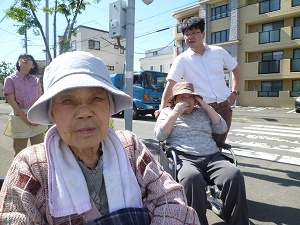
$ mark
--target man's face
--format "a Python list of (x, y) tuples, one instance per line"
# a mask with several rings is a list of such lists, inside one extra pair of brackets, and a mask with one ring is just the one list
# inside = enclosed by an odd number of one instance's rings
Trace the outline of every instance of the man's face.
[(202, 46), (205, 35), (205, 34), (204, 30), (202, 33), (200, 29), (193, 29), (191, 30), (186, 30), (184, 33), (184, 39), (187, 46), (191, 48), (195, 48), (200, 45)]

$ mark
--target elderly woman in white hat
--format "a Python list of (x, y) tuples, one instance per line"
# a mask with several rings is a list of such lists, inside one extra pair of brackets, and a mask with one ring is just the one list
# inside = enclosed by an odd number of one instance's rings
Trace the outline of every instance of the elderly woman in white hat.
[(244, 225), (248, 224), (248, 214), (244, 179), (239, 169), (232, 164), (223, 157), (212, 137), (212, 133), (222, 134), (228, 129), (225, 120), (210, 106), (204, 102), (201, 96), (194, 92), (193, 84), (184, 81), (176, 83), (172, 90), (172, 95), (168, 100), (170, 107), (164, 108), (161, 112), (157, 120), (155, 128), (155, 135), (159, 141), (166, 141), (170, 146), (175, 148), (178, 163), (177, 174), (178, 181), (183, 185), (187, 199), (189, 205), (195, 209), (199, 217), (201, 225), (207, 225), (208, 223), (206, 216), (206, 193), (205, 188), (208, 183), (215, 183), (222, 191), (221, 198), (224, 204), (224, 216), (227, 224), (236, 225)]
[(109, 127), (110, 116), (132, 106), (132, 99), (127, 95), (113, 86), (108, 72), (104, 63), (98, 58), (89, 53), (80, 52), (64, 53), (55, 59), (45, 70), (43, 83), (45, 92), (30, 109), (28, 113), (28, 118), (31, 122), (41, 124), (54, 124), (46, 134), (44, 143), (29, 147), (20, 153), (14, 160), (7, 174), (0, 196), (0, 224), (74, 224), (78, 225), (93, 221), (93, 224), (127, 224), (199, 224), (196, 212), (187, 205), (182, 186), (178, 184), (165, 172), (161, 168), (148, 150), (133, 133), (126, 131), (115, 131)]

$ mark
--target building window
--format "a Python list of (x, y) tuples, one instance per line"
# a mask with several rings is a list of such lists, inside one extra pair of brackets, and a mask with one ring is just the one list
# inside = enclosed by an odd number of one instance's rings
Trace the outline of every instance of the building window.
[(89, 40), (88, 43), (89, 49), (101, 50), (100, 49), (100, 41)]
[(215, 20), (227, 17), (231, 16), (230, 15), (230, 9), (229, 4), (224, 4), (226, 5), (219, 6), (211, 9), (211, 20)]
[(299, 6), (300, 4), (300, 0), (292, 0), (292, 6), (294, 7), (295, 6)]
[(107, 66), (109, 65), (106, 66), (109, 71), (114, 71), (114, 66)]
[(182, 33), (182, 23), (178, 23), (177, 26), (177, 33)]
[(270, 23), (266, 24), (263, 24), (263, 28), (262, 26), (263, 31), (259, 33), (259, 44), (263, 44), (267, 43), (278, 42), (280, 41), (280, 31), (281, 29), (284, 25), (284, 21), (279, 21), (277, 22)]
[(224, 31), (214, 32), (211, 34), (211, 43), (214, 44), (225, 42), (229, 41), (229, 30), (222, 30)]
[(258, 97), (279, 97), (279, 91), (282, 91), (282, 83), (284, 83), (280, 80), (278, 81), (262, 81), (261, 86), (261, 90), (263, 90), (258, 92)]
[(280, 60), (283, 59), (283, 51), (278, 51), (274, 52), (267, 52), (262, 54), (262, 62), (259, 62), (259, 64), (258, 73), (261, 74), (280, 73)]
[(158, 55), (158, 51), (153, 51), (152, 54), (153, 52), (153, 56), (157, 56)]
[(73, 40), (71, 43), (71, 49), (72, 51), (76, 51), (76, 40)]
[(300, 72), (300, 49), (296, 49), (292, 52), (294, 52), (293, 54), (293, 56), (294, 54), (293, 59), (291, 59), (291, 72)]
[(260, 2), (260, 14), (264, 14), (265, 13), (274, 11), (279, 10), (280, 10), (280, 2), (282, 1), (278, 0), (267, 0), (269, 1), (264, 1)]
[(300, 37), (300, 17), (296, 17), (298, 18), (294, 18), (294, 25), (292, 29), (292, 39), (299, 39)]
[(185, 20), (191, 18), (189, 17), (185, 18), (183, 18), (180, 23), (177, 24), (177, 33), (182, 33), (182, 22)]
[(292, 91), (290, 93), (290, 97), (296, 97), (300, 96), (300, 80), (293, 80), (292, 83)]

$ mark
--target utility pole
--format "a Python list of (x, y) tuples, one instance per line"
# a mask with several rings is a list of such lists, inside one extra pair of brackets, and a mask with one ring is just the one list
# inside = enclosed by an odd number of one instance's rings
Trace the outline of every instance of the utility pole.
[[(126, 52), (125, 73), (125, 88), (126, 92), (129, 96), (133, 97), (133, 74), (134, 52), (134, 35), (135, 7), (135, 0), (128, 0), (127, 2), (126, 19)], [(133, 110), (134, 109), (130, 108), (124, 111), (125, 129), (125, 130), (129, 130), (132, 131), (132, 118)]]
[[(117, 2), (111, 3), (110, 18), (110, 23), (109, 27), (110, 31), (110, 37), (115, 38), (124, 38), (123, 29), (123, 25), (125, 21), (126, 34), (125, 33), (126, 41), (126, 50), (125, 71), (124, 80), (125, 88), (125, 92), (131, 97), (133, 97), (133, 75), (134, 53), (134, 40), (135, 18), (135, 0), (127, 0), (127, 3), (125, 19), (123, 22), (122, 0), (118, 0)], [(134, 109), (131, 108), (124, 110), (125, 130), (132, 131), (132, 115)], [(147, 6), (154, 1), (152, 0), (142, 0)]]
[[(25, 53), (28, 53), (28, 46), (27, 42), (28, 44), (27, 31), (27, 24), (25, 20), (24, 25), (24, 39), (21, 40), (24, 41), (22, 44), (25, 50)], [(23, 25), (13, 25), (19, 27)]]
[[(46, 43), (49, 47), (49, 14), (47, 11), (45, 14), (45, 27), (46, 39)], [(50, 62), (49, 55), (47, 54), (50, 54), (50, 52), (48, 53), (46, 50), (46, 55), (45, 66), (48, 66)], [(49, 0), (46, 0), (46, 8), (48, 8), (49, 4)]]
[(27, 55), (28, 51), (27, 38), (27, 24), (25, 20), (25, 33), (24, 31), (25, 35), (24, 33), (25, 37), (25, 52)]

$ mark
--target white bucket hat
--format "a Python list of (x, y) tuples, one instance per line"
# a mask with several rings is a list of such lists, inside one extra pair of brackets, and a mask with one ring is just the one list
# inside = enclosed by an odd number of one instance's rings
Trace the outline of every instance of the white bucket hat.
[(116, 88), (112, 83), (106, 66), (100, 58), (97, 58), (90, 53), (79, 51), (75, 51), (62, 54), (53, 60), (49, 66), (45, 70), (43, 78), (44, 93), (34, 104), (29, 110), (27, 116), (29, 121), (38, 124), (51, 124), (53, 123), (48, 114), (49, 108), (49, 100), (61, 92), (69, 89), (83, 87), (100, 87), (111, 93), (114, 105), (112, 114), (115, 114), (125, 109), (132, 107), (132, 100), (130, 96)]

